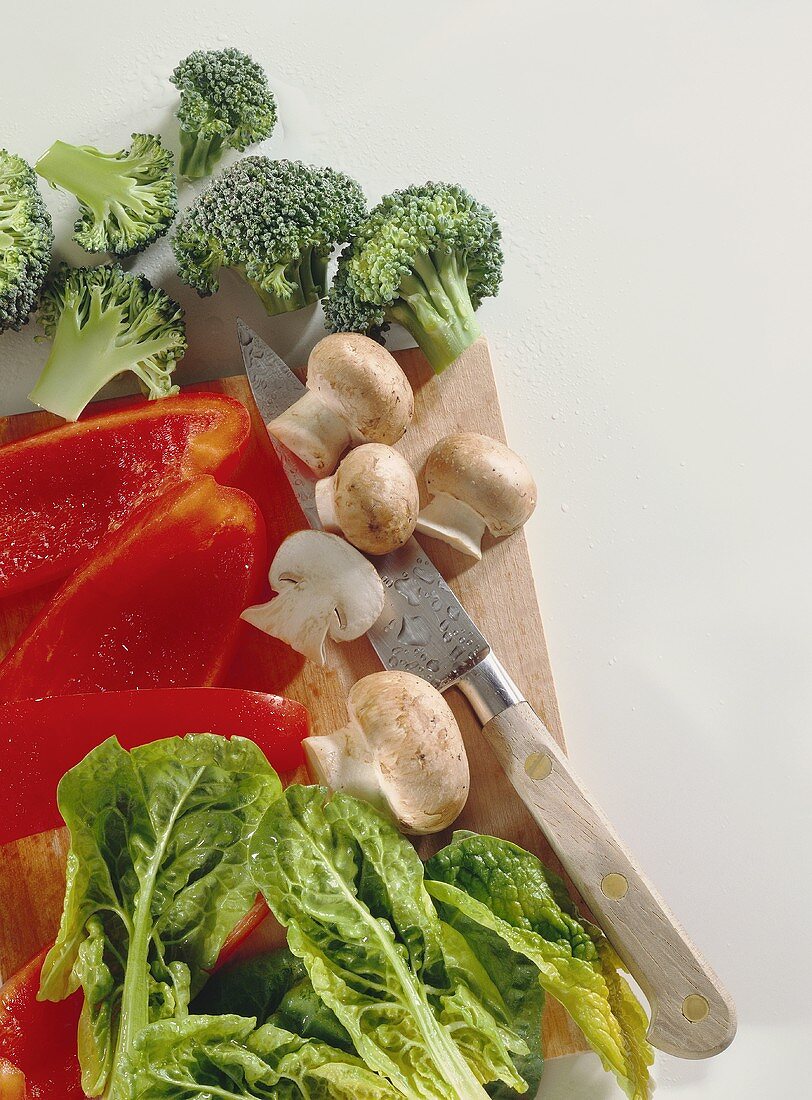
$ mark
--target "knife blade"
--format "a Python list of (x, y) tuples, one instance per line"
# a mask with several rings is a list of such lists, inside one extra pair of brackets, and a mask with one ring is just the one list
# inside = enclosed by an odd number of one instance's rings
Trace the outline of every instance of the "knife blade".
[[(391, 554), (370, 558), (381, 576), (386, 594), (384, 613), (367, 635), (385, 668), (413, 672), (443, 691), (455, 685), (466, 695), (499, 762), (621, 958), (646, 995), (651, 1008), (650, 1043), (678, 1057), (700, 1058), (714, 1055), (727, 1047), (736, 1033), (736, 1012), (731, 998), (617, 836), (607, 818), (589, 796), (560, 747), (522, 695), (456, 597), (414, 537), (403, 548)], [(236, 323), (247, 377), (260, 414), (267, 425), (306, 392), (306, 387), (275, 352), (240, 320)], [(268, 433), (309, 524), (321, 528), (315, 501), (315, 476)]]

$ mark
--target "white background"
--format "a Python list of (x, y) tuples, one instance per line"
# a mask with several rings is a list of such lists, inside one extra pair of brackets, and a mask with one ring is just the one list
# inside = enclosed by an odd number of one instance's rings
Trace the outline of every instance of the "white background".
[[(133, 129), (161, 130), (174, 145), (172, 66), (192, 48), (238, 44), (268, 67), (283, 121), (267, 149), (354, 172), (374, 201), (386, 189), (431, 178), (458, 180), (495, 208), (504, 228), (507, 259), (502, 295), (480, 312), (492, 345), (511, 442), (531, 460), (541, 486), (540, 506), (528, 529), (569, 747), (584, 777), (738, 1000), (741, 1031), (731, 1050), (711, 1062), (685, 1063), (660, 1055), (655, 1068), (662, 1096), (745, 1100), (806, 1095), (810, 1048), (810, 640), (810, 309), (812, 286), (810, 70), (812, 7), (807, 0), (578, 0), (487, 3), (477, 0), (328, 3), (140, 2), (15, 5), (13, 29), (6, 25), (0, 70), (0, 143), (34, 160), (54, 138), (119, 148)], [(300, 361), (321, 326), (301, 316), (270, 321), (236, 285), (203, 302), (171, 280), (166, 245), (144, 261), (188, 307), (192, 347), (183, 369), (187, 378), (240, 370), (231, 321), (237, 309), (284, 354)], [(1, 411), (19, 411), (46, 352), (30, 328), (0, 342)], [(550, 1063), (542, 1096), (573, 1100), (616, 1095), (592, 1056)], [(69, 202), (55, 193), (49, 199), (65, 239)]]

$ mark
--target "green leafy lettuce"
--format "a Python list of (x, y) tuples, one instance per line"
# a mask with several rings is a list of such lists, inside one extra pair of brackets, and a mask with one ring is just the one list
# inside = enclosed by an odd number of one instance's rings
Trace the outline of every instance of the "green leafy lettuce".
[(201, 734), (167, 739), (126, 751), (111, 737), (61, 779), (57, 801), (71, 835), (65, 902), (58, 937), (44, 963), (40, 999), (59, 1001), (81, 986), (85, 994), (77, 1042), (85, 1094), (122, 1096), (121, 1067), (141, 1031), (151, 1022), (185, 1015), (190, 997), (201, 987), (231, 928), (252, 905), (256, 889), (247, 870), (247, 851), (258, 822), (281, 790), (281, 783), (259, 748), (252, 741)]
[(486, 929), (471, 926), (464, 936), (449, 924), (442, 923), (444, 957), (449, 981), (452, 986), (466, 985), (489, 1010), (497, 1021), (508, 1022), (512, 1032), (525, 1043), (526, 1053), (513, 1052), (513, 1064), (528, 1088), (517, 1089), (501, 1080), (486, 1085), (486, 1091), (495, 1100), (507, 1100), (526, 1092), (529, 1097), (535, 1097), (541, 1080), (543, 1065), (541, 1030), (545, 996), (534, 965), (523, 956), (511, 950), (500, 937)]
[(259, 1024), (270, 1022), (301, 1037), (317, 1039), (347, 1052), (353, 1052), (352, 1041), (346, 1031), (332, 1012), (317, 996), (309, 980), (304, 964), (285, 947), (268, 953), (260, 954), (237, 962), (216, 972), (190, 1006), (190, 1011), (202, 1015), (237, 1015), (247, 1018), (255, 1018)]
[(649, 1067), (654, 1058), (645, 1037), (648, 1019), (619, 970), (622, 964), (599, 929), (579, 919), (561, 881), (544, 868), (534, 855), (508, 842), (471, 833), (458, 833), (447, 847), (430, 860), (426, 867), (427, 888), (442, 918), (458, 930), (468, 943), (476, 942), (477, 928), (499, 936), (509, 948), (536, 965), (542, 987), (565, 1007), (600, 1058), (605, 1068), (613, 1073), (628, 1097), (643, 1100), (650, 1095)]
[[(425, 889), (422, 864), (411, 844), (367, 804), (341, 793), (331, 797), (324, 788), (293, 786), (269, 808), (252, 841), (250, 857), (254, 878), (277, 918), (287, 927), (289, 949), (304, 962), (314, 990), (347, 1031), (358, 1055), (372, 1071), (388, 1079), (400, 1094), (431, 1100), (484, 1100), (484, 1084), (497, 1081), (520, 1093), (528, 1089), (513, 1060), (529, 1056), (528, 1043), (514, 1027), (505, 993), (457, 930), (441, 921)], [(518, 989), (510, 992), (514, 1007), (522, 994)]]
[(284, 1100), (396, 1100), (400, 1095), (386, 1079), (370, 1071), (359, 1058), (314, 1040), (304, 1039), (269, 1023), (257, 1029), (255, 1019), (227, 1015), (219, 1016), (190, 1016), (181, 1020), (157, 1022), (147, 1027), (138, 1037), (123, 1073), (130, 1096), (139, 1100), (237, 1100), (274, 1097)]
[[(319, 1040), (345, 1053), (355, 1053), (351, 1038), (336, 1016), (320, 999), (310, 983), (304, 964), (285, 947), (271, 952), (242, 960), (216, 972), (190, 1006), (190, 1012), (211, 1015), (236, 1015), (256, 1018), (259, 1024), (271, 1023), (298, 1036)], [(497, 1014), (510, 1016), (513, 1028), (527, 1044), (528, 1054), (514, 1057), (517, 1069), (529, 1086), (528, 1093), (534, 1097), (540, 1082), (543, 1062), (540, 1041), (544, 996), (534, 964), (505, 947), (501, 939), (489, 931), (474, 927), (471, 941), (467, 942), (452, 928), (444, 925), (444, 946), (447, 972), (451, 981), (476, 979), (481, 996), (490, 998)], [(496, 1100), (506, 1100), (519, 1094), (501, 1082), (486, 1086), (488, 1094)]]

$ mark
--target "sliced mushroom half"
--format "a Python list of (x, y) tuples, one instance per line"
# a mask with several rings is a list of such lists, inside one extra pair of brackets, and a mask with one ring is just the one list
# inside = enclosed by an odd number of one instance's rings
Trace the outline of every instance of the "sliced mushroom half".
[(384, 589), (378, 573), (363, 555), (341, 538), (324, 532), (305, 530), (289, 536), (279, 548), (271, 566), (269, 577), (272, 588), (279, 594), (267, 603), (246, 609), (241, 617), (262, 631), (285, 642), (318, 665), (325, 665), (324, 643), (328, 636), (339, 642), (354, 640), (367, 632), (379, 617), (384, 607)]

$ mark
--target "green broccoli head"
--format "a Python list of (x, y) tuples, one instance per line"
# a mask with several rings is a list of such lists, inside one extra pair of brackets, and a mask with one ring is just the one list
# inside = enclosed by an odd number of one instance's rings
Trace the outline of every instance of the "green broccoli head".
[(332, 331), (361, 331), (380, 339), (390, 321), (397, 321), (408, 329), (438, 374), (453, 361), (481, 334), (474, 313), (484, 297), (498, 294), (503, 262), (500, 230), (492, 211), (459, 186), (429, 182), (422, 186), (414, 186), (386, 195), (354, 232), (340, 259), (338, 270), (325, 305), (327, 325)]
[(172, 153), (161, 145), (160, 138), (147, 134), (135, 133), (130, 149), (106, 154), (91, 146), (75, 146), (58, 140), (36, 163), (36, 171), (53, 186), (73, 193), (80, 202), (80, 214), (74, 226), (74, 239), (89, 252), (109, 252), (124, 256), (140, 251), (166, 232), (177, 211), (177, 194)]
[(62, 263), (44, 284), (39, 318), (46, 335), (53, 341), (52, 351), (29, 398), (40, 406), (69, 420), (76, 420), (87, 404), (106, 383), (127, 370), (135, 375), (144, 394), (153, 399), (175, 394), (179, 388), (172, 384), (172, 373), (187, 348), (182, 308), (161, 290), (153, 287), (145, 277), (128, 274), (118, 264), (76, 269)]
[(180, 174), (191, 181), (211, 174), (213, 167), (220, 161), (226, 146), (242, 151), (250, 145), (266, 138), (272, 133), (277, 119), (276, 102), (263, 69), (248, 56), (232, 47), (223, 50), (195, 51), (177, 65), (171, 79), (180, 91), (179, 119), (181, 131)]
[(50, 216), (39, 192), (34, 170), (21, 158), (0, 148), (0, 334), (8, 329), (19, 330), (27, 321), (35, 306), (48, 269), (54, 236)]
[(205, 297), (218, 289), (221, 267), (232, 268), (242, 275), (257, 293), (270, 315), (297, 310), (324, 297), (328, 259), (336, 245), (346, 241), (353, 227), (365, 214), (364, 197), (358, 184), (348, 176), (329, 168), (311, 167), (298, 162), (254, 156), (243, 159), (221, 173), (182, 216), (172, 239), (180, 277)]

